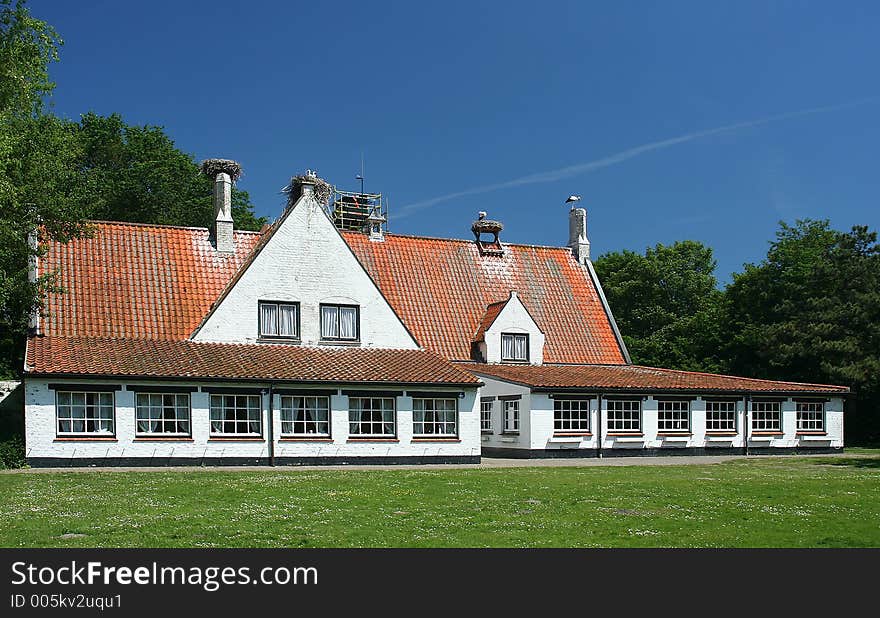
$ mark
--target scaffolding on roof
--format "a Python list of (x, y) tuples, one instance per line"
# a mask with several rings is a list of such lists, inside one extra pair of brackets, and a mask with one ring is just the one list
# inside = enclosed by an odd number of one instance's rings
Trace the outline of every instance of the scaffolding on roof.
[(387, 203), (383, 198), (382, 194), (374, 194), (344, 191), (334, 187), (332, 199), (328, 205), (328, 214), (338, 229), (342, 230), (366, 232), (370, 231), (371, 221), (375, 221), (380, 217), (383, 221), (383, 229), (387, 228)]

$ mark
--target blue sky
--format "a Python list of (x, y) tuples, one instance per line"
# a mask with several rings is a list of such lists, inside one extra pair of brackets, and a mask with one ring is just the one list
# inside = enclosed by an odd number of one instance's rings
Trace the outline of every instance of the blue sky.
[(384, 192), (390, 199), (392, 232), (465, 238), (479, 209), (505, 222), (504, 241), (564, 246), (567, 241), (567, 195), (577, 193), (588, 210), (593, 254), (694, 238), (714, 247), (722, 281), (745, 262), (761, 260), (780, 220), (827, 217), (840, 230), (858, 223), (880, 228), (880, 177), (876, 145), (880, 142), (880, 85), (878, 78), (880, 3), (870, 2), (474, 2), (413, 3), (347, 2), (79, 2), (31, 0), (31, 13), (55, 26), (66, 42), (53, 69), (55, 113), (75, 119), (84, 112), (121, 113), (128, 123), (162, 125), (180, 148), (200, 158), (233, 157), (245, 166), (240, 188), (249, 191), (260, 215), (278, 216), (283, 200), (279, 190), (290, 176), (311, 167), (333, 184), (354, 190), (362, 151), (366, 161), (366, 190)]

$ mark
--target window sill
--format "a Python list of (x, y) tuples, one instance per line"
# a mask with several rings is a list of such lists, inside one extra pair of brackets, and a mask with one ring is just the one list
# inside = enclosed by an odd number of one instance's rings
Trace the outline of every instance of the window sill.
[(590, 432), (555, 432), (552, 437), (592, 437), (593, 434)]
[(734, 431), (707, 431), (705, 436), (722, 437), (733, 437), (738, 435), (738, 433)]
[(411, 442), (416, 443), (434, 442), (445, 443), (460, 443), (461, 439), (457, 437), (413, 437)]
[(98, 436), (74, 436), (64, 437), (58, 436), (52, 441), (57, 442), (118, 442), (118, 439), (114, 436), (110, 437)]
[(318, 345), (327, 346), (343, 346), (356, 347), (361, 345), (361, 340), (328, 340), (322, 339), (317, 342)]
[(212, 436), (208, 438), (208, 442), (262, 442), (266, 440), (261, 436), (232, 436), (228, 437), (216, 436)]
[(528, 365), (531, 362), (527, 359), (521, 360), (503, 359), (502, 357), (501, 362), (503, 364)]
[(284, 436), (279, 438), (279, 443), (300, 442), (333, 442), (333, 438), (329, 436), (320, 436), (316, 437), (302, 436)]
[(492, 430), (481, 430), (481, 435), (494, 435), (494, 431)]
[(749, 437), (764, 437), (783, 436), (785, 432), (779, 431), (753, 431)]
[(193, 438), (189, 436), (136, 436), (132, 442), (194, 442)]
[(257, 338), (256, 343), (283, 344), (292, 344), (294, 345), (303, 343), (300, 338), (277, 337), (265, 336), (265, 335)]
[(659, 437), (689, 437), (693, 435), (692, 432), (682, 431), (667, 431), (663, 432), (658, 432), (657, 435)]
[(640, 438), (644, 436), (644, 434), (640, 432), (607, 432), (605, 435), (608, 437), (636, 437)]
[(797, 431), (795, 436), (827, 436), (827, 431)]
[(398, 443), (400, 439), (396, 438), (370, 437), (349, 437), (346, 442), (368, 442), (391, 443)]
[(519, 436), (521, 432), (517, 431), (504, 431), (500, 434), (503, 436)]

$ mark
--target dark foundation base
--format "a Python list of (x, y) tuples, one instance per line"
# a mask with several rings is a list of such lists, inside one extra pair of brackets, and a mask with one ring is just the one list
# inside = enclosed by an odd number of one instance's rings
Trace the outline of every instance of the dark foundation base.
[[(269, 458), (263, 457), (255, 458), (237, 457), (210, 457), (200, 458), (178, 457), (159, 457), (155, 458), (137, 457), (107, 458), (66, 458), (34, 457), (28, 459), (28, 464), (35, 468), (131, 467), (226, 466), (270, 466)], [(420, 465), (443, 464), (480, 464), (480, 456), (412, 456), (378, 457), (275, 457), (275, 466), (363, 465)]]
[[(711, 456), (740, 455), (746, 454), (742, 447), (688, 447), (684, 448), (603, 448), (601, 454), (603, 458), (619, 457)], [(483, 447), (482, 452), (483, 457), (527, 459), (570, 458), (595, 458), (599, 456), (598, 449), (518, 449)], [(753, 455), (831, 454), (844, 452), (842, 447), (749, 447), (748, 454)]]

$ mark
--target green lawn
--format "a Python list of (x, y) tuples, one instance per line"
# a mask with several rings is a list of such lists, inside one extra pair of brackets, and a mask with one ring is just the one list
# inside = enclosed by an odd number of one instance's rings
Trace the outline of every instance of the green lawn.
[(31, 474), (0, 474), (0, 546), (55, 547), (336, 547), (426, 546), (449, 547), (621, 547), (753, 547), (880, 546), (880, 451), (856, 451), (842, 458), (765, 458), (708, 465), (452, 470), (307, 471), (292, 469), (257, 471), (78, 472)]

